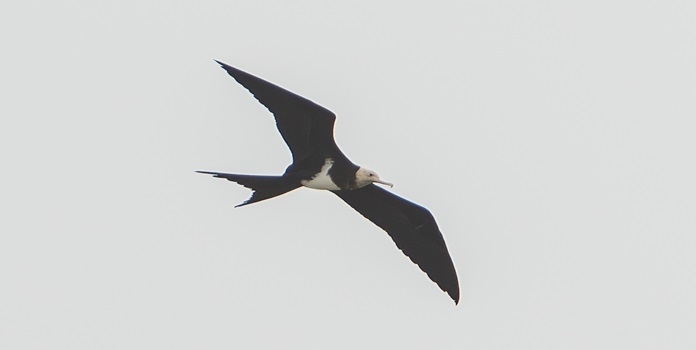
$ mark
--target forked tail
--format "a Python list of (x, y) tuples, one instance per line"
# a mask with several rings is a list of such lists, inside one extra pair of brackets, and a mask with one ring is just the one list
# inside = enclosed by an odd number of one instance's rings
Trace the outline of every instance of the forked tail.
[(235, 182), (243, 186), (253, 190), (252, 196), (244, 202), (235, 207), (238, 207), (268, 199), (285, 193), (295, 189), (301, 186), (298, 180), (279, 176), (270, 176), (248, 175), (232, 174), (213, 172), (201, 171), (197, 171), (198, 173), (209, 174)]

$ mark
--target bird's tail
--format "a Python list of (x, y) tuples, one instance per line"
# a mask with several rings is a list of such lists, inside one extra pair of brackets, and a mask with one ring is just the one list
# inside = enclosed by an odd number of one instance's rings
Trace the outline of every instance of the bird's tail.
[(235, 182), (243, 186), (253, 190), (252, 196), (244, 202), (235, 207), (238, 207), (268, 199), (285, 193), (295, 189), (301, 186), (298, 180), (281, 176), (270, 176), (248, 175), (232, 174), (213, 172), (201, 171), (197, 171), (198, 173), (209, 174)]

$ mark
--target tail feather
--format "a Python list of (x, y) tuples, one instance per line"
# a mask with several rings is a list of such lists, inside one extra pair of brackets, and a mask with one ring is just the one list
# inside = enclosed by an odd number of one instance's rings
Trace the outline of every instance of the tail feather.
[(199, 173), (215, 175), (213, 177), (223, 178), (237, 183), (253, 190), (252, 196), (244, 202), (235, 207), (238, 207), (269, 199), (293, 190), (301, 186), (298, 180), (280, 176), (271, 176), (249, 175), (232, 174), (203, 171), (196, 171)]

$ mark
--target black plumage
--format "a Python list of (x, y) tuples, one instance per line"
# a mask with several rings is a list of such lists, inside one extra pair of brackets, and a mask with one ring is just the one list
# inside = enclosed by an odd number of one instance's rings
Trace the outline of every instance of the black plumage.
[(216, 61), (238, 82), (250, 91), (258, 101), (268, 108), (274, 115), (278, 130), (292, 153), (293, 161), (282, 176), (266, 176), (233, 174), (203, 171), (199, 172), (230, 180), (253, 190), (252, 197), (238, 206), (246, 205), (277, 196), (302, 186), (330, 190), (366, 218), (387, 232), (399, 249), (424, 271), (431, 279), (458, 304), (459, 298), (458, 278), (442, 235), (432, 215), (426, 208), (411, 202), (373, 184), (378, 183), (392, 185), (383, 181), (373, 172), (355, 165), (340, 151), (333, 138), (335, 114), (320, 105), (257, 77), (223, 63)]

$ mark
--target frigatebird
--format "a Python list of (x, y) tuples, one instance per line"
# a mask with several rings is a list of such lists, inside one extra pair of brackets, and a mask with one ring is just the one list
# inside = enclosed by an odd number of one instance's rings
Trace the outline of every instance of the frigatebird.
[(416, 264), (434, 282), (454, 300), (456, 305), (459, 300), (459, 288), (457, 275), (443, 237), (433, 216), (427, 209), (379, 187), (375, 183), (394, 187), (391, 183), (381, 180), (376, 172), (354, 164), (343, 154), (336, 144), (333, 135), (335, 114), (324, 107), (269, 82), (221, 62), (216, 61), (234, 79), (252, 93), (254, 97), (274, 115), (278, 130), (291, 152), (293, 161), (280, 176), (245, 175), (205, 171), (198, 172), (233, 181), (253, 191), (251, 197), (237, 207), (259, 202), (289, 192), (302, 186), (310, 188), (331, 191), (366, 218), (387, 232), (399, 249)]

